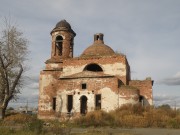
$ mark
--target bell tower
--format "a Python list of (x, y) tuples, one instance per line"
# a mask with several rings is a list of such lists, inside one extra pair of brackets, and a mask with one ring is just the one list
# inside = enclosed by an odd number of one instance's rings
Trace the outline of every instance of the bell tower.
[(52, 59), (56, 61), (57, 61), (67, 58), (73, 58), (73, 50), (74, 42), (74, 38), (76, 35), (76, 34), (71, 28), (70, 24), (65, 20), (62, 20), (56, 24), (55, 28), (51, 31), (52, 41), (51, 58)]

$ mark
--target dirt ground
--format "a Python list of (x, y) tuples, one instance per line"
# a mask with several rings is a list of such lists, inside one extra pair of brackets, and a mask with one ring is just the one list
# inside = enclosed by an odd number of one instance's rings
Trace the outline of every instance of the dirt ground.
[(178, 129), (179, 130), (175, 129), (159, 129), (145, 128), (139, 128), (137, 129), (133, 129), (129, 130), (130, 132), (135, 133), (138, 135), (180, 135), (180, 130)]
[(83, 128), (85, 129), (81, 128), (73, 128), (72, 130), (71, 128), (71, 133), (73, 133), (81, 135), (91, 133), (95, 132), (93, 133), (95, 133), (99, 132), (100, 134), (109, 135), (180, 135), (180, 129), (162, 129), (156, 128), (158, 129), (154, 128), (134, 128), (130, 129), (114, 128)]

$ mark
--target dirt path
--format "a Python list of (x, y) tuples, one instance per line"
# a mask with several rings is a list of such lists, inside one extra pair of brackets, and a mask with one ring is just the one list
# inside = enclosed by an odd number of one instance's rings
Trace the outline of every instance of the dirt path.
[(132, 132), (142, 135), (180, 135), (180, 129), (159, 129), (145, 128), (140, 128), (136, 129), (131, 129)]
[(112, 135), (180, 135), (180, 129), (164, 129), (148, 128), (136, 128), (130, 129), (114, 128), (73, 128), (71, 131), (71, 133), (75, 133), (81, 135), (89, 133), (98, 132), (102, 134), (105, 133), (103, 134)]

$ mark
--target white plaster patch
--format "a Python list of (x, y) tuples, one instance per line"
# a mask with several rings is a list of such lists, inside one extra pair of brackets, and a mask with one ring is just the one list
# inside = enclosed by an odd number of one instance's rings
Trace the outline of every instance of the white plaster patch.
[(150, 105), (153, 105), (153, 101), (154, 100), (150, 99), (148, 101)]
[(118, 95), (109, 88), (106, 87), (100, 90), (102, 95), (101, 104), (102, 102), (101, 107), (102, 105), (102, 110), (104, 110), (108, 112), (111, 110), (113, 110), (118, 107)]
[(119, 107), (125, 104), (136, 104), (140, 101), (136, 101), (132, 98), (135, 96), (131, 96), (129, 99), (125, 99), (121, 97), (119, 97)]
[(67, 66), (63, 68), (63, 71), (62, 76), (66, 76), (78, 73), (83, 71), (84, 67), (85, 66)]
[(117, 75), (121, 76), (125, 76), (126, 74), (126, 66), (122, 63), (115, 63), (113, 64), (107, 64), (101, 65), (103, 68), (105, 74)]
[(52, 80), (54, 80), (52, 75), (41, 75), (42, 79), (41, 82), (42, 80), (41, 85), (42, 83), (42, 87), (46, 87), (47, 86), (52, 82), (54, 81)]
[(60, 64), (52, 63), (54, 64), (48, 64), (48, 66), (50, 66), (52, 68), (59, 68), (60, 66)]

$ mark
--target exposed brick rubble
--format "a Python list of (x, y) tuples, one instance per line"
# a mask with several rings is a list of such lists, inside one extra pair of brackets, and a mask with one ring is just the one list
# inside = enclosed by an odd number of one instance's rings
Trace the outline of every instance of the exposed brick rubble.
[(65, 116), (76, 116), (80, 114), (85, 114), (89, 112), (97, 109), (101, 109), (106, 111), (110, 111), (115, 109), (119, 107), (124, 104), (136, 104), (140, 103), (145, 106), (152, 105), (153, 101), (152, 94), (152, 90), (153, 82), (150, 77), (145, 80), (131, 80), (130, 75), (130, 67), (127, 60), (125, 55), (115, 53), (109, 46), (104, 44), (103, 38), (103, 34), (99, 33), (94, 35), (94, 43), (87, 48), (79, 57), (73, 57), (74, 39), (76, 33), (72, 29), (70, 25), (66, 20), (59, 21), (51, 33), (52, 37), (51, 58), (46, 61), (46, 66), (44, 70), (40, 72), (39, 92), (38, 117), (41, 119), (62, 119), (67, 117)]

